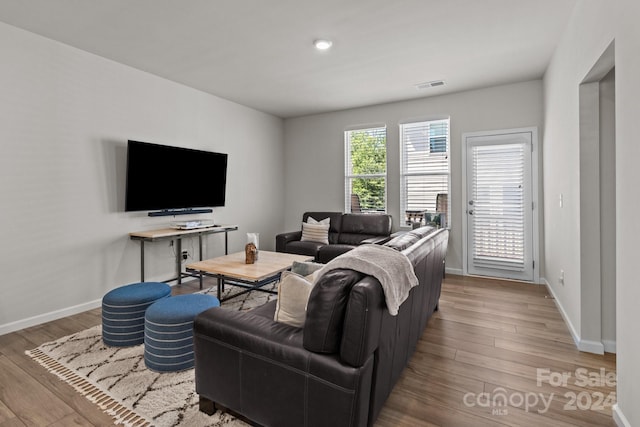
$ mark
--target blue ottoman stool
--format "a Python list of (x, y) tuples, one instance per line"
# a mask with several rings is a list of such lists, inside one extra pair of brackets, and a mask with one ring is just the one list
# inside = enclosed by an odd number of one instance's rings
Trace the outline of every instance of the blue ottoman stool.
[(176, 296), (158, 301), (148, 308), (145, 315), (144, 359), (147, 368), (160, 372), (179, 371), (194, 367), (193, 332), (193, 322), (196, 315), (210, 308), (220, 306), (219, 299), (210, 295), (194, 294)]
[(144, 317), (146, 309), (156, 301), (171, 296), (171, 287), (165, 283), (151, 282), (142, 282), (123, 286), (109, 292), (102, 298), (102, 330), (103, 342), (107, 345), (120, 347), (137, 345), (144, 343)]

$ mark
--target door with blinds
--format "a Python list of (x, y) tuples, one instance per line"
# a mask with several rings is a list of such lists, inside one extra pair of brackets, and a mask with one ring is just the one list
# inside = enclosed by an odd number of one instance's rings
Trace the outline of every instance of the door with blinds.
[(490, 135), (466, 136), (466, 210), (467, 252), (466, 257), (468, 274), (530, 281), (534, 280), (532, 180), (532, 131), (512, 133), (498, 133)]

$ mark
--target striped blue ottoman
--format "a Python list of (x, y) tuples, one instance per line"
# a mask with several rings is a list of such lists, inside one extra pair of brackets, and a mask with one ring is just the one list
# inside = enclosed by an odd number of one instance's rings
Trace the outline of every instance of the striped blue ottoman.
[(198, 294), (176, 296), (158, 301), (148, 308), (145, 315), (144, 359), (147, 368), (156, 371), (164, 372), (185, 370), (194, 367), (193, 332), (193, 322), (196, 315), (210, 308), (220, 306), (219, 300), (215, 296)]
[(156, 301), (171, 296), (171, 287), (165, 283), (151, 282), (142, 282), (123, 286), (109, 292), (102, 298), (102, 332), (103, 342), (107, 345), (120, 347), (137, 345), (144, 343), (144, 317), (146, 309)]

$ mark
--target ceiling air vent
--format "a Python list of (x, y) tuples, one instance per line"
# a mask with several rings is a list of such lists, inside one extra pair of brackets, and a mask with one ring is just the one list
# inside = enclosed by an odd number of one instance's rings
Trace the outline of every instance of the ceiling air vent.
[(418, 90), (423, 90), (435, 87), (442, 86), (445, 84), (444, 81), (440, 80), (435, 80), (437, 81), (432, 81), (416, 84), (415, 87)]

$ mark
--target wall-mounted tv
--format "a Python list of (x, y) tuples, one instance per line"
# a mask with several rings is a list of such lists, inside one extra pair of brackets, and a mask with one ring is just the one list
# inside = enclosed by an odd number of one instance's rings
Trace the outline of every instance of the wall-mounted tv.
[(158, 211), (148, 215), (164, 214), (168, 215), (192, 213), (194, 208), (225, 206), (227, 163), (228, 154), (128, 140), (127, 156), (125, 211)]

